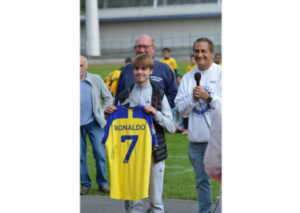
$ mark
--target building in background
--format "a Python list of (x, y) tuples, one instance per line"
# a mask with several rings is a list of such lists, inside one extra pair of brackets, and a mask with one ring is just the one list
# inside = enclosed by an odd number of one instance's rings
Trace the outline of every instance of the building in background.
[[(195, 40), (200, 37), (207, 37), (213, 41), (215, 45), (215, 52), (222, 52), (221, 19), (221, 4), (220, 0), (98, 0), (98, 12), (100, 31), (100, 38), (101, 58), (117, 58), (134, 57), (133, 47), (136, 38), (143, 34), (148, 34), (154, 38), (156, 49), (154, 56), (158, 58), (162, 57), (162, 50), (165, 46), (170, 48), (173, 56), (185, 56), (187, 60), (192, 52), (192, 45)], [(81, 54), (85, 55), (86, 49), (85, 15), (80, 15), (80, 32)]]

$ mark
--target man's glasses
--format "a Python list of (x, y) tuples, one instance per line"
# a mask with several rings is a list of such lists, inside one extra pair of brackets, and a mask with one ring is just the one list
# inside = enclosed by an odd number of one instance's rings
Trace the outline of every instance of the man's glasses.
[(137, 50), (143, 49), (142, 48), (146, 50), (155, 45), (145, 45), (143, 46), (137, 45), (133, 47)]

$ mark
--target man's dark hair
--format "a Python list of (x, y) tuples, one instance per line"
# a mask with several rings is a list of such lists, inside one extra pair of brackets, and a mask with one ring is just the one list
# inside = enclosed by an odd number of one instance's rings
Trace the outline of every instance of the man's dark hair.
[(132, 61), (132, 59), (128, 57), (128, 58), (125, 59), (125, 63), (131, 63)]
[(213, 43), (210, 39), (203, 37), (202, 38), (198, 38), (194, 43), (193, 46), (193, 50), (194, 52), (194, 48), (196, 44), (197, 43), (202, 41), (210, 43), (209, 44), (209, 49), (211, 53), (214, 52), (214, 47)]
[(193, 53), (192, 55), (191, 53), (190, 57), (194, 57)]
[(215, 56), (219, 56), (217, 55), (221, 56), (221, 54), (220, 53), (216, 53)]
[(163, 51), (168, 51), (170, 54), (170, 49), (168, 48), (164, 48)]

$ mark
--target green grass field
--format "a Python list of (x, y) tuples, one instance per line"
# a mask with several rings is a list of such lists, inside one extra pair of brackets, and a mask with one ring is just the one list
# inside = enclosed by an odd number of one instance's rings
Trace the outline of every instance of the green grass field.
[[(115, 70), (120, 70), (118, 69), (125, 65), (123, 64), (119, 64), (121, 65), (113, 65), (95, 66), (91, 66), (88, 68), (88, 72), (95, 74), (101, 75), (100, 76), (104, 79), (107, 75), (108, 77), (109, 73)], [(178, 63), (178, 73), (183, 76), (185, 73), (186, 67), (191, 64), (188, 62), (184, 62), (182, 63)]]
[[(170, 134), (166, 133), (166, 137), (168, 152), (168, 157), (165, 162), (166, 164), (164, 180), (164, 189), (163, 198), (176, 199), (180, 199), (197, 200), (196, 185), (194, 173), (193, 168), (189, 160), (188, 155), (188, 146), (189, 142), (187, 139), (187, 135), (183, 135), (180, 133)], [(92, 180), (92, 188), (89, 194), (100, 195), (106, 195), (98, 191), (98, 187), (95, 178), (96, 173), (95, 164), (92, 152), (92, 148), (88, 139), (87, 152), (87, 159), (90, 176)], [(88, 68), (88, 71), (91, 73), (97, 74), (104, 78), (111, 72), (119, 68), (123, 65), (111, 65), (109, 66), (93, 66)], [(218, 194), (220, 185), (216, 180), (211, 179), (213, 198), (214, 202)], [(188, 63), (178, 63), (178, 68), (179, 74), (183, 75), (187, 66), (190, 64)], [(107, 160), (107, 169), (106, 167), (107, 178), (109, 182), (109, 168), (108, 161)]]

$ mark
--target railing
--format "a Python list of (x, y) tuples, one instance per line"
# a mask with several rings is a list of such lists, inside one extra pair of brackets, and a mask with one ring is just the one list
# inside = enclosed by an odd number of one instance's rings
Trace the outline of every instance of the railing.
[(158, 6), (174, 5), (189, 4), (194, 4), (213, 3), (221, 3), (221, 0), (98, 0), (98, 7), (99, 9), (112, 8), (132, 7), (148, 7), (150, 6), (155, 8)]
[[(198, 38), (202, 37), (206, 37), (210, 39), (214, 44), (215, 48), (215, 52), (222, 53), (222, 38), (221, 34), (192, 35), (191, 33), (187, 36), (169, 37), (165, 37), (161, 35), (160, 37), (154, 37), (154, 42), (156, 49), (154, 56), (162, 56), (162, 49), (166, 47), (170, 48), (173, 56), (184, 56), (192, 54), (192, 45)], [(133, 47), (135, 44), (135, 39), (126, 40), (110, 41), (105, 41), (105, 38), (103, 38), (101, 44), (100, 42), (101, 57), (117, 58), (119, 57), (123, 58), (126, 57), (130, 57), (134, 55)], [(81, 54), (86, 55), (86, 47), (85, 43), (81, 45)]]

